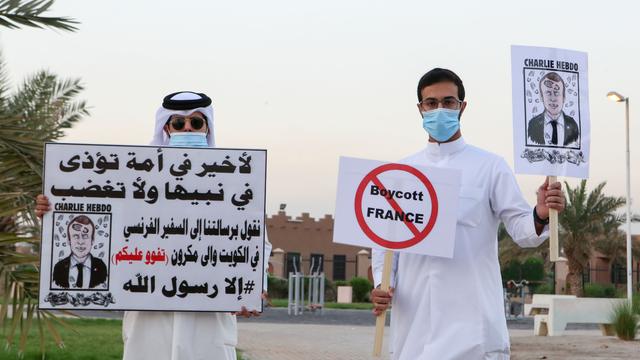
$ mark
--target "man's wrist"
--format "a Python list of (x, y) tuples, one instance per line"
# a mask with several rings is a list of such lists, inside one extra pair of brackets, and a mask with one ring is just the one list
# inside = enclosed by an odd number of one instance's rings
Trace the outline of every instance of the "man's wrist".
[(545, 219), (540, 218), (538, 214), (537, 213), (536, 207), (533, 208), (533, 213), (534, 221), (539, 224), (542, 225), (548, 225), (549, 223), (549, 219), (548, 217)]

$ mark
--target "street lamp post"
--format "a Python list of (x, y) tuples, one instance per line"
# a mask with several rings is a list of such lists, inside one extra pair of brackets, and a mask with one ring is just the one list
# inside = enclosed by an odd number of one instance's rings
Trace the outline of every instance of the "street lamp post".
[(630, 303), (632, 303), (632, 276), (633, 272), (632, 267), (632, 253), (631, 230), (631, 204), (630, 181), (630, 161), (629, 128), (629, 98), (622, 95), (614, 91), (610, 91), (607, 95), (608, 98), (617, 102), (625, 102), (625, 120), (626, 142), (626, 220), (627, 230), (626, 239), (627, 261), (627, 297)]

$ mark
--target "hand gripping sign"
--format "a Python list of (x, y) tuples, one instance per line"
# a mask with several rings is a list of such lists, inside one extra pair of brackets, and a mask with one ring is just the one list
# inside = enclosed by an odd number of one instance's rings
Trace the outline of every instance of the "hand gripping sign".
[[(388, 291), (392, 256), (392, 250), (444, 257), (453, 257), (460, 176), (460, 171), (449, 169), (435, 168), (342, 157), (340, 161), (334, 232), (334, 242), (360, 246), (386, 249), (381, 288)], [(374, 344), (374, 355), (380, 357), (386, 313), (382, 313), (376, 320), (376, 332)]]

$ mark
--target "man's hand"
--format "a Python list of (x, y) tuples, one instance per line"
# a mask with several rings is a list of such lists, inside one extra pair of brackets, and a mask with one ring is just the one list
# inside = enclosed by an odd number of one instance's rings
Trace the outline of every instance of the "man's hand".
[(233, 314), (237, 316), (241, 316), (246, 318), (255, 317), (259, 317), (261, 313), (256, 310), (249, 311), (246, 307), (242, 306), (241, 311), (232, 313)]
[[(241, 311), (232, 313), (233, 315), (240, 316), (247, 318), (254, 317), (258, 317), (262, 314), (256, 310), (254, 310), (250, 311), (245, 308), (247, 307), (242, 306)], [(264, 301), (265, 300), (269, 301), (268, 293), (265, 291), (263, 291), (261, 297)]]
[(537, 200), (536, 211), (539, 218), (546, 219), (549, 217), (549, 209), (554, 209), (558, 211), (558, 213), (562, 212), (565, 208), (565, 200), (560, 181), (550, 184), (548, 176), (544, 183), (538, 188), (537, 195)]
[(41, 194), (39, 194), (36, 198), (36, 206), (35, 211), (36, 215), (38, 218), (42, 218), (45, 213), (51, 210), (50, 207), (50, 203), (48, 199), (45, 195)]
[(389, 308), (391, 304), (394, 290), (394, 288), (390, 287), (389, 291), (385, 291), (379, 288), (375, 288), (371, 291), (370, 298), (373, 305), (374, 305), (373, 312), (376, 316), (379, 316)]

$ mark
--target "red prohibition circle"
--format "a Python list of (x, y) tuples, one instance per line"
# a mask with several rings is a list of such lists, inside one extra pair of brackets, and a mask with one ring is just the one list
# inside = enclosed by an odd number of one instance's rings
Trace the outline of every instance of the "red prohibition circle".
[[(437, 218), (438, 210), (438, 199), (434, 188), (429, 179), (420, 171), (408, 165), (392, 163), (382, 165), (374, 169), (365, 176), (357, 188), (354, 202), (357, 221), (364, 233), (374, 242), (383, 247), (391, 249), (404, 249), (415, 245), (423, 240), (430, 233), (434, 226)], [(364, 192), (369, 182), (373, 182), (381, 172), (396, 170), (408, 172), (418, 178), (425, 186), (428, 192), (431, 203), (431, 213), (425, 228), (416, 234), (414, 232), (414, 237), (403, 241), (393, 241), (385, 239), (374, 233), (365, 220), (362, 210), (362, 203)]]

